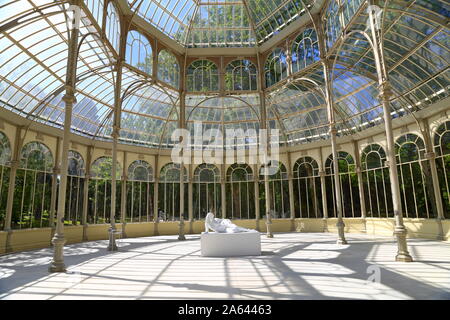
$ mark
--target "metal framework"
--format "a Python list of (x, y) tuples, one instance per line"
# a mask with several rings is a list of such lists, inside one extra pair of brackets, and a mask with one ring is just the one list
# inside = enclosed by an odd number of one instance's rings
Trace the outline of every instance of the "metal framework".
[[(54, 230), (55, 255), (50, 271), (63, 271), (64, 224), (111, 223), (109, 249), (115, 250), (115, 222), (157, 221), (161, 210), (173, 220), (180, 220), (180, 236), (182, 240), (184, 214), (201, 219), (213, 202), (215, 211), (229, 212), (231, 218), (259, 219), (261, 207), (265, 212), (270, 237), (271, 210), (282, 216), (317, 218), (338, 217), (339, 243), (345, 243), (343, 217), (394, 217), (399, 247), (398, 260), (409, 261), (402, 217), (449, 218), (448, 121), (432, 133), (426, 122), (416, 121), (423, 136), (408, 134), (394, 139), (391, 120), (416, 113), (447, 98), (449, 88), (448, 3), (442, 0), (422, 1), (305, 0), (167, 1), (166, 5), (152, 0), (53, 1), (9, 0), (0, 6), (0, 107), (27, 119), (25, 127), (18, 126), (12, 147), (3, 133), (0, 138), (0, 224), (8, 232), (15, 228), (51, 226)], [(258, 177), (257, 170), (246, 165), (208, 169), (214, 173), (214, 182), (200, 180), (200, 168), (190, 167), (191, 174), (178, 174), (187, 167), (181, 163), (173, 180), (166, 166), (160, 172), (156, 155), (153, 180), (149, 162), (118, 163), (118, 143), (138, 147), (149, 147), (159, 154), (173, 147), (172, 132), (178, 128), (188, 128), (192, 133), (196, 121), (202, 121), (203, 129), (281, 129), (280, 143), (288, 148), (321, 140), (331, 139), (332, 155), (325, 161), (310, 157), (280, 165), (278, 177)], [(73, 134), (112, 144), (108, 171), (121, 173), (109, 177), (99, 174), (100, 161), (93, 161), (90, 148), (86, 160), (69, 145)], [(362, 137), (365, 131), (385, 123), (386, 145), (369, 144), (362, 151), (355, 145), (353, 156), (338, 150), (337, 139), (345, 136)], [(24, 141), (33, 122), (65, 130), (53, 149), (38, 141)], [(305, 21), (294, 33), (278, 40), (276, 36), (298, 21)], [(214, 195), (203, 200), (201, 189), (213, 183)], [(73, 20), (73, 5), (81, 9), (79, 27)], [(244, 55), (236, 55), (233, 50), (254, 47), (256, 52), (243, 50)], [(224, 139), (217, 145), (221, 150), (230, 147)], [(161, 34), (144, 31), (147, 27), (159, 29)], [(149, 170), (145, 179), (135, 171)], [(265, 194), (265, 203), (259, 203), (259, 194)], [(190, 56), (191, 52), (203, 52), (198, 57)], [(16, 185), (23, 187), (15, 198)], [(240, 169), (247, 172), (242, 178), (237, 173)], [(225, 50), (217, 55), (216, 46)]]

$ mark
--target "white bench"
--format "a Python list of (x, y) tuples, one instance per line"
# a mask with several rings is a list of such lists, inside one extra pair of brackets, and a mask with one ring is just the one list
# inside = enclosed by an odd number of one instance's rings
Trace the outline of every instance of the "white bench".
[(214, 232), (210, 233), (202, 233), (201, 238), (201, 254), (205, 257), (225, 257), (248, 256), (261, 256), (261, 237), (260, 233), (255, 231), (256, 232), (232, 233), (218, 233)]

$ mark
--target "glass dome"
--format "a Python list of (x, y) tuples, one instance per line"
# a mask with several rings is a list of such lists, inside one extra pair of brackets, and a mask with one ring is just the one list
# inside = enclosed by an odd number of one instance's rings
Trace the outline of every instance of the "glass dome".
[(193, 0), (166, 0), (162, 1), (148, 0), (129, 0), (128, 2), (132, 10), (137, 10), (138, 14), (171, 38), (186, 47), (249, 47), (259, 45), (278, 33), (289, 24), (305, 14), (307, 10), (314, 6), (315, 0), (272, 0), (268, 1), (254, 0), (215, 0), (211, 1)]
[[(359, 0), (341, 1), (249, 0), (182, 1), (178, 0), (90, 1), (81, 1), (79, 33), (80, 39), (76, 72), (75, 104), (73, 109), (72, 132), (95, 140), (112, 141), (114, 109), (120, 107), (120, 143), (158, 148), (173, 147), (172, 134), (184, 118), (188, 129), (197, 121), (202, 121), (204, 129), (220, 128), (260, 129), (264, 120), (268, 128), (280, 129), (280, 142), (285, 145), (295, 145), (329, 138), (329, 117), (325, 95), (327, 84), (323, 64), (328, 62), (330, 71), (329, 78), (338, 136), (353, 135), (383, 122), (382, 106), (379, 98), (378, 79), (373, 50), (364, 33), (368, 34), (366, 2)], [(21, 116), (31, 123), (36, 122), (63, 129), (65, 107), (64, 100), (69, 39), (68, 2), (34, 1), (3, 1), (0, 14), (0, 106)], [(420, 110), (448, 96), (450, 55), (448, 29), (449, 5), (441, 0), (417, 1), (403, 9), (397, 2), (381, 1), (380, 6), (384, 12), (380, 24), (384, 57), (384, 63), (393, 91), (391, 101), (392, 117), (397, 118)], [(319, 19), (312, 19), (313, 13), (322, 11)], [(223, 47), (219, 53), (212, 47)], [(289, 24), (300, 23), (292, 29)], [(252, 46), (258, 51), (247, 51)], [(155, 27), (162, 32), (154, 34)]]

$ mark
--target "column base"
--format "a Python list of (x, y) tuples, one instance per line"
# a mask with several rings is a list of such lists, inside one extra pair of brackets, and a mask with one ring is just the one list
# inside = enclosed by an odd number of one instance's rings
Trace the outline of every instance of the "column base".
[(109, 243), (107, 249), (109, 251), (118, 251), (118, 248), (116, 244), (115, 233), (115, 228), (110, 228), (109, 231)]
[(64, 262), (64, 252), (63, 252), (66, 241), (64, 234), (58, 234), (56, 233), (52, 240), (53, 247), (54, 253), (53, 258), (51, 264), (48, 269), (50, 273), (56, 273), (65, 272), (66, 270)]
[(406, 242), (407, 230), (403, 227), (405, 226), (399, 226), (395, 228), (394, 233), (397, 239), (398, 251), (395, 260), (399, 262), (413, 262), (413, 258), (412, 257), (409, 253), (407, 247), (407, 240)]
[(337, 244), (339, 245), (343, 245), (348, 244), (347, 240), (345, 238), (345, 223), (342, 221), (344, 220), (338, 220), (336, 226), (338, 230), (338, 237)]
[(114, 245), (108, 245), (107, 250), (112, 252), (117, 251), (118, 251), (118, 248), (116, 244), (112, 244)]
[(66, 272), (66, 268), (64, 263), (54, 263), (52, 262), (48, 270), (50, 274), (51, 273), (62, 273)]
[(185, 241), (186, 239), (184, 232), (184, 226), (185, 224), (183, 220), (181, 220), (179, 224), (179, 233), (178, 240), (181, 241)]
[(396, 260), (398, 262), (413, 262), (413, 258), (408, 254), (402, 253), (403, 254), (397, 254), (396, 257), (395, 261)]

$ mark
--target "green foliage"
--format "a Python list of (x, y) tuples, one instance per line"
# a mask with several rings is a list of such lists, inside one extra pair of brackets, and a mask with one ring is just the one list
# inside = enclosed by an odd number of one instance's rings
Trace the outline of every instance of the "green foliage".
[(141, 62), (137, 63), (137, 67), (142, 71), (150, 75), (152, 75), (153, 59), (152, 55), (151, 54), (146, 56), (144, 62)]
[(167, 51), (163, 50), (159, 52), (158, 61), (158, 79), (165, 82), (174, 87), (177, 88), (179, 87), (180, 68), (177, 60), (175, 56)]

